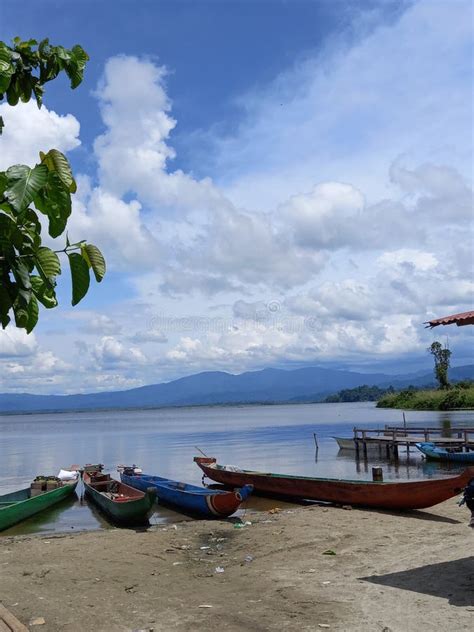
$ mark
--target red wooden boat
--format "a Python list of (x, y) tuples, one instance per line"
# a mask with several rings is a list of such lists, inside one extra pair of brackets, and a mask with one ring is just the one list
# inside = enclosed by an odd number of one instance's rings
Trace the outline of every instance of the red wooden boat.
[(474, 468), (467, 468), (461, 475), (414, 481), (378, 482), (323, 478), (316, 478), (242, 470), (231, 466), (227, 467), (216, 463), (216, 458), (195, 457), (194, 460), (208, 478), (227, 486), (236, 487), (252, 483), (255, 492), (262, 495), (279, 496), (290, 498), (316, 500), (349, 505), (396, 510), (422, 509), (435, 505), (461, 493), (470, 480), (474, 478)]

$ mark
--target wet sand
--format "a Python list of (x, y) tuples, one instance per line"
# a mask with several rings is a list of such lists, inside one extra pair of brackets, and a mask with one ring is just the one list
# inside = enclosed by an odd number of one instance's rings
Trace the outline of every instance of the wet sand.
[(474, 531), (467, 526), (469, 512), (452, 499), (431, 509), (403, 514), (319, 506), (286, 508), (274, 513), (247, 512), (242, 520), (253, 523), (238, 529), (233, 521), (195, 521), (155, 527), (143, 532), (122, 529), (50, 536), (0, 537), (0, 600), (24, 625), (42, 617), (46, 623), (29, 628), (46, 632), (198, 631), (244, 631), (322, 630), (395, 632), (474, 629)]

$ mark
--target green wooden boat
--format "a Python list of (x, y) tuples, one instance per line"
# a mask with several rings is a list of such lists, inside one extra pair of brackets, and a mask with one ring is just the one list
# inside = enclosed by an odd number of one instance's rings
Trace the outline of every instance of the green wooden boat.
[(151, 487), (144, 492), (111, 478), (110, 474), (103, 474), (101, 465), (85, 465), (82, 476), (86, 496), (114, 522), (119, 525), (143, 525), (148, 523), (148, 518), (152, 511), (156, 496), (156, 489)]
[[(4, 530), (60, 502), (69, 496), (74, 493), (78, 479), (59, 483), (57, 488), (43, 491), (30, 487), (24, 489), (0, 496), (0, 531)], [(46, 477), (42, 477), (46, 481)]]

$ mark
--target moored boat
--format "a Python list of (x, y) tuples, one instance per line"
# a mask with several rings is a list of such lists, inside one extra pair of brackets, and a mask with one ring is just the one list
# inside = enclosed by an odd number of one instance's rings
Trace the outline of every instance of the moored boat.
[(130, 467), (120, 466), (119, 470), (122, 482), (141, 490), (145, 490), (151, 487), (155, 488), (159, 502), (167, 504), (187, 513), (199, 515), (207, 518), (226, 517), (234, 513), (251, 493), (254, 488), (249, 484), (232, 491), (214, 490), (143, 473), (134, 466)]
[(103, 465), (86, 465), (83, 470), (82, 477), (86, 496), (100, 508), (113, 522), (123, 525), (138, 525), (147, 523), (155, 500), (156, 490), (151, 487), (143, 491), (134, 488), (124, 483), (111, 478), (110, 474), (102, 473)]
[(415, 444), (419, 451), (420, 451), (425, 455), (427, 459), (433, 460), (454, 462), (459, 463), (470, 463), (474, 464), (474, 451), (469, 452), (465, 452), (448, 450), (444, 448), (438, 447), (433, 442), (420, 442)]
[(464, 487), (474, 476), (474, 468), (468, 468), (458, 476), (412, 481), (381, 482), (323, 478), (317, 478), (244, 470), (231, 466), (218, 465), (215, 458), (203, 457), (195, 457), (194, 460), (207, 477), (217, 482), (234, 487), (252, 483), (255, 492), (263, 495), (278, 496), (289, 498), (316, 500), (340, 504), (395, 510), (420, 509), (435, 505), (461, 493)]
[[(63, 480), (57, 477), (37, 476), (29, 487), (0, 496), (0, 531), (4, 530), (20, 522), (57, 504), (74, 493), (79, 478), (77, 471), (60, 470), (63, 475)], [(69, 478), (66, 474), (70, 474)]]

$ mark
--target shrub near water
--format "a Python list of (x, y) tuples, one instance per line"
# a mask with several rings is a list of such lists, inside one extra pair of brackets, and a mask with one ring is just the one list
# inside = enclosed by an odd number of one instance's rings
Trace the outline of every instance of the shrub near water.
[(474, 408), (474, 385), (462, 383), (448, 390), (417, 390), (411, 389), (383, 396), (377, 403), (377, 407), (382, 408), (390, 408), (428, 410), (446, 410), (464, 408)]

